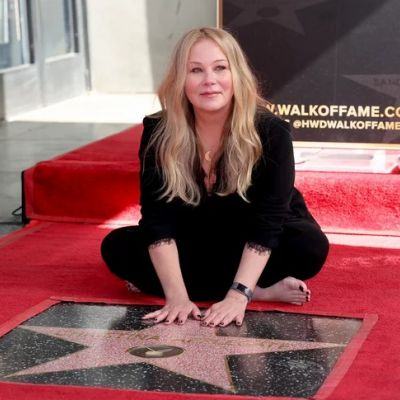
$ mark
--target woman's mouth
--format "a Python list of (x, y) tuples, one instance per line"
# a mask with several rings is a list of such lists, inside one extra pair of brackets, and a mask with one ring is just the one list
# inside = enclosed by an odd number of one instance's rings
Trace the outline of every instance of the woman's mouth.
[(200, 94), (203, 96), (208, 97), (213, 97), (219, 94), (221, 92), (205, 92)]

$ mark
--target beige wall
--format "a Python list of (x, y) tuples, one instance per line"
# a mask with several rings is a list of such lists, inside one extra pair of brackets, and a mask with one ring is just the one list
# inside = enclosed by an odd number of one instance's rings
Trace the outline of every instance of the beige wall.
[(162, 77), (171, 52), (174, 45), (182, 33), (194, 27), (203, 26), (216, 26), (216, 0), (87, 0), (88, 32), (89, 50), (92, 90), (105, 93), (151, 93), (155, 91)]

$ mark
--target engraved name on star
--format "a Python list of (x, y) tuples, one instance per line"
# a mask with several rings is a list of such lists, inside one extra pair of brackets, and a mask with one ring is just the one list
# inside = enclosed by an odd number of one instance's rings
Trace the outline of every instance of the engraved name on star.
[[(344, 347), (339, 344), (252, 338), (217, 336), (217, 329), (206, 327), (201, 327), (197, 321), (188, 321), (182, 326), (163, 325), (158, 324), (140, 331), (130, 330), (113, 330), (33, 326), (20, 326), (20, 328), (87, 346), (86, 348), (60, 358), (10, 374), (8, 377), (47, 373), (126, 364), (145, 363), (153, 365), (193, 379), (199, 380), (235, 393), (226, 361), (227, 355), (254, 354), (323, 348)], [(183, 352), (175, 356), (166, 358), (145, 358), (133, 355), (129, 351), (134, 347), (147, 347), (150, 351), (160, 345), (184, 348)]]
[(400, 105), (400, 74), (352, 74), (350, 75), (344, 75), (342, 76), (353, 81), (363, 86), (367, 87), (376, 91), (383, 94), (390, 96), (394, 99), (394, 105)]

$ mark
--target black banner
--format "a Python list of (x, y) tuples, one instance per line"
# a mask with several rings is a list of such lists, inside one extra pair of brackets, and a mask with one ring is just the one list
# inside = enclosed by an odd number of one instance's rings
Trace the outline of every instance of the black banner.
[(400, 143), (400, 0), (222, 0), (222, 26), (236, 36), (244, 49), (260, 81), (264, 96), (273, 103), (273, 110), (292, 124), (295, 141), (306, 141), (372, 143)]

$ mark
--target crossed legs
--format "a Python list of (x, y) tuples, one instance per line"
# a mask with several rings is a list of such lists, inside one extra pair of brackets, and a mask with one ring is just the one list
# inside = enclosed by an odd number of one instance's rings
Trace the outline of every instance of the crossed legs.
[[(273, 250), (271, 255), (254, 292), (253, 300), (272, 301), (280, 301), (298, 304), (302, 304), (310, 298), (310, 291), (304, 281), (316, 275), (322, 267), (327, 257), (329, 246), (328, 240), (319, 227), (309, 221), (301, 220), (285, 224), (279, 247)], [(148, 251), (143, 244), (140, 228), (135, 226), (116, 229), (109, 233), (103, 241), (101, 248), (103, 258), (110, 270), (119, 277), (132, 283), (143, 292), (159, 296), (163, 296), (162, 288), (151, 262)], [(232, 252), (232, 243), (218, 242), (221, 253), (215, 264), (208, 266), (195, 255), (185, 254), (186, 248), (178, 239), (177, 243), (184, 277), (188, 292), (193, 300), (210, 300), (214, 298), (223, 298), (232, 281), (240, 260), (241, 248), (244, 244), (234, 244), (239, 248)], [(216, 287), (210, 288), (211, 281)]]

